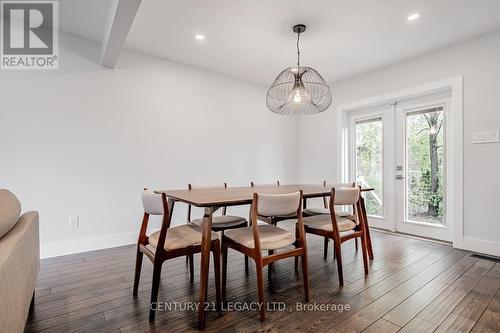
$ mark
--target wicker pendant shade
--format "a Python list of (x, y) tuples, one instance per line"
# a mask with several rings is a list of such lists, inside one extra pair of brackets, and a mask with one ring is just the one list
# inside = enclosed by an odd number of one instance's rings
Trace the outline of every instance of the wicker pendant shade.
[(300, 33), (305, 31), (305, 25), (296, 25), (293, 30), (298, 34), (297, 43), (297, 52), (298, 56), (297, 67), (290, 67), (281, 72), (270, 87), (267, 93), (266, 106), (273, 112), (284, 115), (295, 115), (319, 113), (327, 109), (332, 104), (332, 97), (330, 89), (326, 82), (317, 71), (312, 68), (300, 66), (300, 58), (299, 43)]

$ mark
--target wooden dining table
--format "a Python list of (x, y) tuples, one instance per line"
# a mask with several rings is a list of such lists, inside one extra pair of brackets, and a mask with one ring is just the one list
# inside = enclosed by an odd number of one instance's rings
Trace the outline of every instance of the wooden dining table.
[[(204, 208), (202, 227), (201, 257), (200, 272), (199, 304), (198, 311), (198, 330), (205, 330), (205, 304), (207, 296), (210, 256), (210, 246), (212, 222), (212, 217), (214, 212), (223, 207), (247, 205), (252, 203), (253, 193), (276, 194), (284, 194), (303, 190), (303, 199), (318, 198), (329, 196), (332, 188), (338, 188), (347, 185), (334, 185), (328, 184), (324, 185), (298, 184), (289, 184), (285, 185), (263, 185), (243, 187), (211, 188), (203, 188), (187, 190), (156, 190), (155, 193), (165, 193), (167, 200), (169, 212), (171, 218), (175, 202), (181, 202), (198, 207)], [(370, 259), (373, 259), (373, 253), (371, 245), (371, 241), (363, 198), (361, 196), (361, 223), (365, 223), (367, 240), (367, 251)], [(374, 190), (371, 188), (361, 188), (364, 192)]]

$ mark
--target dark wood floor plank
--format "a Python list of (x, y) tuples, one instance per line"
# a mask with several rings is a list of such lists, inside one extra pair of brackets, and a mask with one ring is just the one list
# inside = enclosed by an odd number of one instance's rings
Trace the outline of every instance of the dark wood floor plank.
[(451, 253), (431, 265), (406, 281), (398, 285), (382, 296), (335, 327), (335, 329), (344, 332), (356, 332), (365, 329), (387, 313), (415, 292), (424, 286), (434, 278), (447, 269), (454, 266), (458, 260), (464, 257), (464, 251), (452, 251)]
[[(487, 332), (498, 329), (499, 322), (498, 313), (499, 302), (498, 289), (494, 282), (500, 268), (492, 263), (466, 257), (469, 253), (438, 243), (374, 231), (372, 237), (375, 259), (370, 262), (370, 275), (364, 276), (361, 252), (355, 250), (353, 241), (343, 245), (345, 287), (339, 287), (336, 265), (330, 249), (328, 260), (323, 260), (323, 240), (319, 237), (308, 237), (310, 283), (312, 290), (312, 304), (334, 304), (345, 307), (343, 311), (312, 311), (301, 309), (303, 298), (302, 274), (294, 272), (293, 260), (285, 260), (277, 263), (271, 279), (265, 279), (266, 300), (285, 303), (286, 311), (267, 311), (267, 321), (260, 323), (258, 311), (210, 311), (207, 316), (207, 332), (307, 332), (312, 333), (350, 331), (381, 332), (415, 332), (432, 331), (439, 324), (441, 330), (460, 328), (477, 332)], [(134, 299), (131, 292), (135, 261), (135, 245), (41, 260), (41, 270), (36, 292), (36, 308), (28, 320), (25, 332), (62, 332), (66, 333), (89, 332), (137, 333), (142, 332), (196, 332), (196, 312), (184, 310), (158, 312), (155, 324), (148, 322), (149, 300), (151, 289), (152, 265), (148, 260), (144, 261), (138, 298)], [(178, 258), (167, 262), (163, 269), (159, 297), (160, 301), (193, 302), (198, 301), (199, 258), (197, 254), (195, 261), (195, 283), (190, 283), (189, 270), (184, 258)], [(230, 250), (228, 269), (227, 301), (235, 302), (252, 302), (257, 300), (256, 278), (253, 263), (249, 275), (245, 274), (242, 255)], [(211, 270), (208, 297), (214, 301), (213, 274)], [(458, 318), (459, 326), (449, 325), (453, 318)], [(472, 306), (476, 310), (464, 311), (464, 306)], [(402, 329), (397, 323), (406, 324)]]
[(488, 306), (500, 287), (500, 264), (496, 263), (490, 271), (482, 278), (453, 311), (443, 322), (435, 332), (469, 332), (474, 326)]
[(444, 292), (439, 295), (416, 316), (418, 318), (439, 326), (446, 318), (465, 297), (470, 291), (491, 268), (493, 265), (492, 261), (478, 260), (467, 272), (448, 287)]
[(471, 331), (475, 333), (484, 332), (500, 332), (500, 292), (497, 293), (481, 316), (479, 320), (475, 325)]
[(398, 326), (382, 318), (381, 318), (368, 327), (368, 328), (362, 331), (365, 333), (381, 333), (379, 332), (390, 333), (397, 332), (402, 328)]
[(417, 317), (416, 317), (399, 331), (399, 333), (426, 333), (433, 332), (438, 326), (432, 323), (426, 321)]
[[(423, 309), (444, 291), (449, 286), (469, 270), (472, 266), (478, 262), (478, 259), (467, 256), (460, 261), (461, 265), (456, 265), (445, 272), (448, 274), (441, 274), (428, 283), (386, 314), (383, 318), (401, 327), (403, 327)], [(485, 266), (484, 272), (488, 271), (492, 265)]]

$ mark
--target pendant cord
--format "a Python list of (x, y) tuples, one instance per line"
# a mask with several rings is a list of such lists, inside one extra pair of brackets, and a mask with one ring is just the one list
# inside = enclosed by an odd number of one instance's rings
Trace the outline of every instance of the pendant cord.
[(300, 64), (300, 53), (299, 44), (300, 36), (300, 32), (298, 32), (297, 35), (297, 70), (299, 70)]

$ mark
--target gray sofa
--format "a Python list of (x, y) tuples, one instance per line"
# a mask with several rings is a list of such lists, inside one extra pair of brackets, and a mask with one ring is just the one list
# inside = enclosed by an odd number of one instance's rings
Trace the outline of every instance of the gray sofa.
[(4, 189), (0, 189), (0, 331), (12, 333), (23, 332), (31, 303), (34, 299), (34, 292), (39, 269), (39, 219), (38, 212), (32, 211), (21, 214), (21, 205), (15, 195)]

